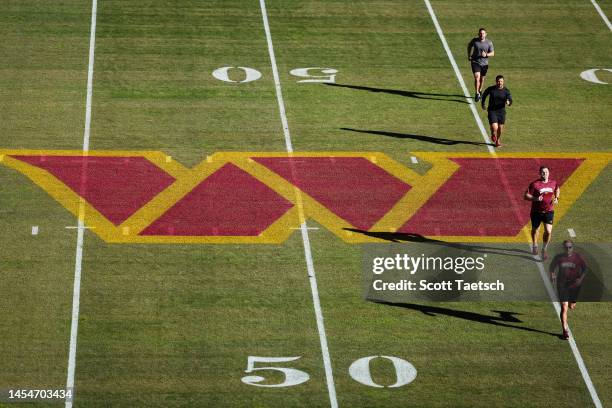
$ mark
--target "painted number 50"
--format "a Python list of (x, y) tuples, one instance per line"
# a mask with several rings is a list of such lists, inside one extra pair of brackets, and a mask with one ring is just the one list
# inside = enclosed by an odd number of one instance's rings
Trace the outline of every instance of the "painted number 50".
[[(407, 361), (393, 356), (367, 356), (359, 359), (353, 362), (349, 368), (349, 375), (356, 381), (364, 385), (377, 388), (397, 388), (408, 384), (416, 378), (417, 372), (413, 365)], [(306, 372), (292, 368), (268, 366), (255, 367), (256, 363), (283, 363), (297, 360), (301, 357), (267, 357), (249, 356), (247, 366), (246, 373), (252, 373), (256, 371), (272, 370), (282, 372), (285, 377), (281, 383), (275, 384), (260, 384), (267, 379), (260, 375), (251, 375), (242, 377), (241, 381), (246, 384), (261, 387), (287, 387), (301, 384), (309, 380), (310, 376)], [(373, 380), (370, 371), (370, 362), (377, 357), (391, 361), (395, 370), (396, 380), (394, 384), (386, 386), (378, 384)]]
[(257, 375), (246, 376), (241, 379), (243, 383), (260, 387), (287, 387), (301, 384), (309, 380), (309, 375), (305, 372), (296, 369), (290, 368), (266, 366), (264, 367), (255, 367), (255, 364), (260, 363), (277, 363), (294, 361), (301, 357), (265, 357), (249, 356), (248, 360), (246, 373), (251, 373), (255, 371), (273, 370), (282, 372), (285, 376), (284, 382), (277, 384), (259, 384), (263, 381), (265, 381), (265, 377)]
[[(256, 81), (262, 77), (261, 72), (253, 68), (240, 66), (240, 67), (225, 66), (215, 69), (212, 73), (213, 77), (221, 81), (231, 83), (246, 83)], [(301, 79), (296, 82), (300, 83), (335, 83), (336, 76), (338, 70), (331, 68), (308, 67), (306, 68), (296, 68), (291, 70), (290, 74)], [(230, 79), (230, 73), (233, 78), (235, 79)]]

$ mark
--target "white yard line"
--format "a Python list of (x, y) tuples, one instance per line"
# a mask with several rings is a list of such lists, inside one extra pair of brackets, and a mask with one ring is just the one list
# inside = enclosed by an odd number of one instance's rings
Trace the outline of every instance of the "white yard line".
[[(75, 261), (71, 328), (66, 389), (72, 390), (72, 397), (65, 401), (65, 408), (71, 408), (75, 397), (74, 383), (75, 379), (76, 357), (78, 327), (80, 300), (80, 293), (82, 266), (83, 246), (85, 225), (84, 224), (84, 203), (81, 197), (78, 218), (78, 228)], [(83, 154), (86, 155), (89, 150), (89, 144), (91, 120), (91, 109), (93, 82), (94, 60), (95, 41), (97, 6), (97, 0), (92, 0), (91, 22), (89, 54), (86, 103), (85, 124), (83, 140)]]
[[(468, 101), (473, 114), (485, 142), (490, 143), (488, 135), (470, 97), (458, 67), (446, 40), (443, 32), (432, 7), (429, 0), (424, 0), (435, 27), (449, 59), (461, 86)], [(587, 369), (572, 335), (570, 329), (570, 336), (569, 343), (575, 359), (578, 365), (584, 381), (590, 393), (592, 400), (596, 407), (600, 408), (602, 406)], [(554, 300), (556, 297), (547, 276), (542, 262), (536, 262), (541, 277), (546, 287), (553, 306), (559, 319), (560, 306)], [(496, 157), (495, 151), (492, 146), (488, 146), (489, 152)]]
[(571, 238), (575, 238), (576, 236), (575, 230), (572, 228), (568, 228), (568, 233)]
[(601, 17), (608, 28), (608, 29), (612, 31), (612, 25), (611, 23), (603, 11), (595, 0), (591, 0), (591, 2)]
[[(307, 225), (301, 212), (301, 198), (299, 190), (296, 188), (296, 196), (300, 210), (301, 230), (304, 252), (311, 289), (313, 302), (315, 313), (325, 371), (330, 404), (331, 408), (337, 408), (338, 406), (336, 393), (332, 370), (331, 360), (325, 331), (323, 315), (320, 302), (317, 283), (313, 261)], [(272, 40), (266, 9), (265, 0), (260, 0), (260, 5), (267, 42), (269, 55), (271, 63), (281, 121), (286, 145), (286, 149), (290, 156), (294, 153), (285, 109)]]

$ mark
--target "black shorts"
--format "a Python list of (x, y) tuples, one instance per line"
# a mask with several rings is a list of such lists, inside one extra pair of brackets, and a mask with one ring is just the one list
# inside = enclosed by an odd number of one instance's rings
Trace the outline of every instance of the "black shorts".
[(580, 290), (580, 286), (575, 288), (571, 288), (567, 282), (561, 282), (557, 281), (557, 290), (560, 303), (561, 302), (566, 302), (575, 303), (577, 302)]
[(532, 228), (535, 229), (539, 227), (541, 223), (549, 224), (553, 225), (554, 214), (554, 210), (549, 212), (540, 213), (536, 212), (532, 212), (530, 215), (531, 220)]
[(487, 75), (488, 67), (488, 65), (481, 66), (481, 65), (477, 63), (472, 61), (471, 64), (472, 71), (473, 73), (480, 72), (481, 76), (483, 76), (483, 77)]
[(488, 118), (489, 124), (496, 123), (500, 124), (501, 125), (505, 124), (505, 116), (506, 114), (505, 109), (501, 109), (497, 110), (489, 110), (488, 113)]

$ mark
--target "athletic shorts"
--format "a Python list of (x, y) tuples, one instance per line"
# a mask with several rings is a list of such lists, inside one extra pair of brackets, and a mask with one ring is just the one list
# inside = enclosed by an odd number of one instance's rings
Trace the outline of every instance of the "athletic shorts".
[(471, 64), (472, 71), (473, 73), (480, 72), (481, 76), (486, 76), (487, 74), (488, 69), (488, 65), (481, 66), (481, 65), (477, 63), (472, 61)]
[(506, 114), (505, 109), (501, 109), (497, 110), (492, 110), (488, 111), (488, 118), (489, 124), (496, 123), (500, 124), (501, 125), (505, 124), (505, 116)]
[(577, 303), (578, 297), (580, 291), (580, 287), (572, 288), (565, 282), (561, 282), (557, 281), (557, 290), (560, 302), (564, 302)]
[(540, 213), (536, 212), (532, 212), (530, 215), (532, 227), (533, 228), (535, 229), (539, 227), (541, 223), (549, 224), (553, 225), (554, 214), (554, 210), (549, 212)]

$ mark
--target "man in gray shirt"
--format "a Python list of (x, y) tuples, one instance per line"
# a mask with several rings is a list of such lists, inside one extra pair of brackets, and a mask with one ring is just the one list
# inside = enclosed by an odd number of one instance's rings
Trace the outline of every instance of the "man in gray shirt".
[(480, 28), (478, 32), (478, 37), (473, 38), (469, 43), (467, 47), (468, 58), (471, 62), (471, 66), (474, 77), (475, 95), (475, 101), (478, 102), (480, 100), (482, 87), (488, 70), (488, 58), (494, 56), (494, 50), (493, 43), (486, 38), (487, 33), (485, 28)]

